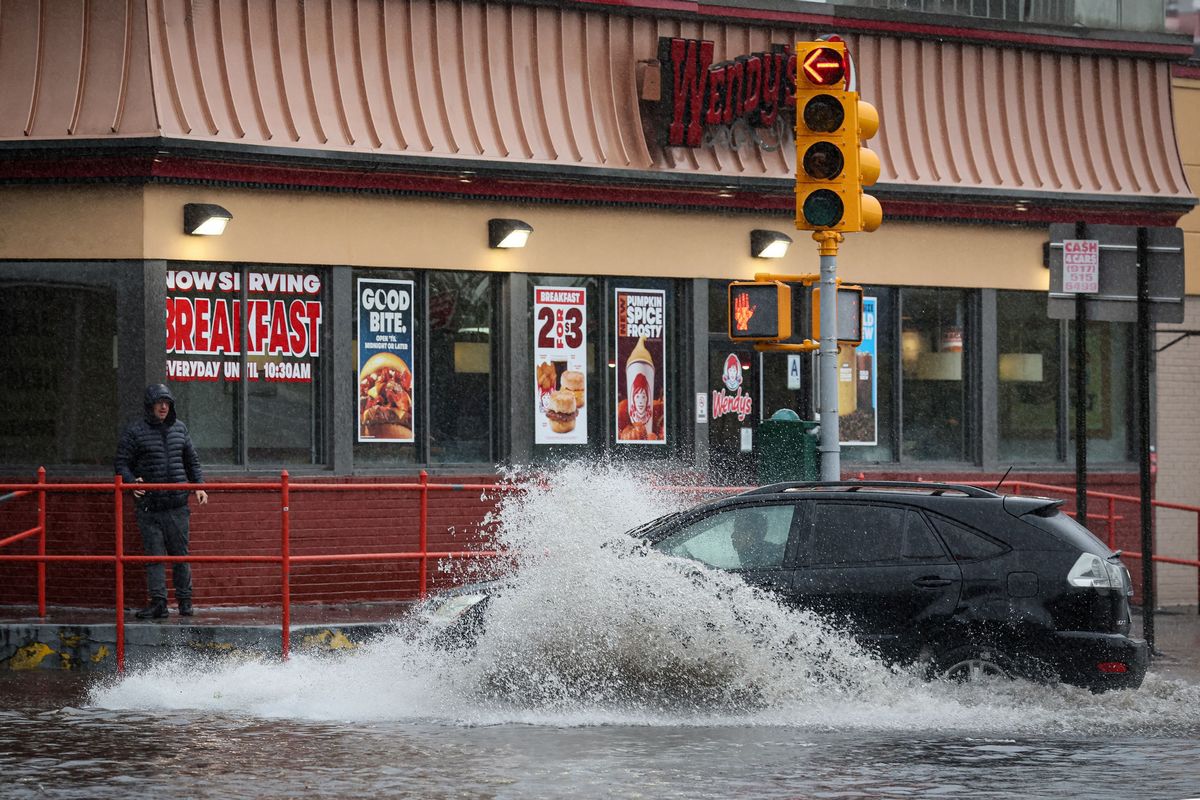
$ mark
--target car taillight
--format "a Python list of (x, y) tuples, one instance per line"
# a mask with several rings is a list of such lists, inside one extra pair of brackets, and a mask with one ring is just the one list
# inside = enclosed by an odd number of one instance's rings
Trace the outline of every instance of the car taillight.
[(1082, 553), (1068, 573), (1068, 581), (1070, 585), (1083, 588), (1112, 589), (1124, 591), (1126, 587), (1122, 573), (1123, 565), (1108, 562), (1093, 553)]
[(1122, 662), (1098, 662), (1097, 667), (1099, 672), (1107, 674), (1118, 674), (1128, 672), (1128, 665)]

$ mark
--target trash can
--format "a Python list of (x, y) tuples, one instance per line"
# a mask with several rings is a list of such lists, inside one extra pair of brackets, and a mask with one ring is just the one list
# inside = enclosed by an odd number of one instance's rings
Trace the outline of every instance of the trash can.
[(757, 442), (757, 478), (760, 485), (788, 481), (816, 481), (820, 479), (818, 441), (819, 422), (800, 419), (797, 413), (789, 409), (781, 409), (759, 424), (756, 436)]

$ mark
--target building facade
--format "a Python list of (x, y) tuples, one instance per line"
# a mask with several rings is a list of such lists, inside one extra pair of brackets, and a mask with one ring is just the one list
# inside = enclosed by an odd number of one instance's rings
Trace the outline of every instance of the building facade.
[[(167, 381), (215, 481), (290, 474), (313, 479), (384, 479), (427, 470), (435, 479), (494, 478), (497, 466), (609, 455), (729, 484), (755, 480), (757, 424), (780, 407), (814, 415), (812, 360), (731, 347), (727, 334), (726, 283), (760, 273), (815, 273), (816, 247), (794, 230), (794, 43), (837, 33), (853, 52), (858, 90), (879, 109), (881, 230), (846, 237), (838, 274), (865, 287), (868, 341), (842, 357), (843, 470), (850, 475), (984, 478), (1004, 472), (1061, 483), (1072, 481), (1070, 324), (1047, 318), (1044, 246), (1051, 221), (1173, 227), (1195, 205), (1175, 132), (1171, 67), (1192, 55), (1190, 39), (1166, 33), (896, 12), (883, 8), (763, 0), (741, 5), (336, 0), (328, 4), (135, 2), (120, 7), (6, 4), (0, 12), (0, 329), (5, 355), (0, 461), (12, 477), (108, 475), (117, 434), (149, 382)], [(1096, 321), (1087, 326), (1089, 459), (1093, 486), (1137, 494), (1131, 325)], [(782, 260), (753, 257), (754, 230), (787, 232), (795, 241)], [(221, 236), (189, 235), (184, 218), (214, 206), (232, 217)], [(523, 249), (489, 246), (505, 220), (533, 229)], [(231, 588), (212, 591), (214, 602), (246, 599)], [(1189, 259), (1186, 285), (1195, 293), (1200, 273)], [(71, 397), (70, 414), (46, 399)]]

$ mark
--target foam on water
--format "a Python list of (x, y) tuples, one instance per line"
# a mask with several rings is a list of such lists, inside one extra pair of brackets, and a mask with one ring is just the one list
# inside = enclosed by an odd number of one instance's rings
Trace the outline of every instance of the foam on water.
[(695, 501), (678, 493), (654, 490), (650, 475), (617, 466), (567, 463), (549, 474), (510, 476), (524, 491), (506, 495), (492, 521), (497, 545), (510, 553), (515, 569), (488, 610), (486, 629), (473, 651), (434, 648), (421, 611), (399, 624), (395, 632), (350, 653), (235, 664), (173, 659), (95, 688), (90, 699), (97, 707), (138, 710), (185, 709), (269, 717), (348, 720), (442, 720), (457, 724), (650, 725), (744, 725), (799, 726), (826, 730), (865, 729), (1040, 734), (1180, 733), (1200, 730), (1200, 686), (1150, 675), (1141, 690), (1094, 695), (1082, 689), (1001, 680), (974, 685), (927, 684), (906, 672), (887, 668), (809, 613), (790, 611), (733, 576), (644, 549), (622, 531)]

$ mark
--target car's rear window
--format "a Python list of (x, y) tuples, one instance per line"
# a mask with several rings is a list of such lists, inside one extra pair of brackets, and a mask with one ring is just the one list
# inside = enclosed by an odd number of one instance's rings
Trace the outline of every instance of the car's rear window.
[(1061, 511), (1048, 517), (1031, 514), (1024, 515), (1021, 519), (1038, 528), (1052, 534), (1060, 540), (1083, 551), (1106, 555), (1110, 552), (1106, 544), (1090, 531), (1068, 515)]

